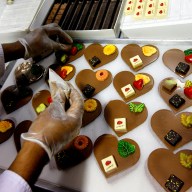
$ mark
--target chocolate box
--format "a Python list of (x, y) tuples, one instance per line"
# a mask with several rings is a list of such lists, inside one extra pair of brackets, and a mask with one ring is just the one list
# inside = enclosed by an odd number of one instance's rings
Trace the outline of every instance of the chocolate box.
[(49, 12), (49, 13), (45, 19), (44, 24), (53, 23), (51, 22), (58, 23), (61, 27), (61, 28), (67, 32), (71, 37), (81, 39), (88, 39), (86, 38), (93, 39), (114, 38), (118, 37), (120, 33), (120, 21), (122, 13), (124, 8), (125, 0), (55, 0)]

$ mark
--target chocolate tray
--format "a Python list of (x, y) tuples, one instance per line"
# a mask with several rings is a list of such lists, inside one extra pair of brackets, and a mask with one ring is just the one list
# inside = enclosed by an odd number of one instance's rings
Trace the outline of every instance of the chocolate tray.
[(96, 35), (102, 31), (101, 38), (103, 33), (105, 37), (106, 30), (110, 29), (114, 31), (114, 37), (117, 37), (119, 34), (116, 29), (117, 28), (118, 18), (120, 14), (121, 7), (123, 7), (124, 0), (55, 0), (46, 18), (45, 19), (44, 24), (48, 24), (53, 22), (57, 23), (61, 26), (64, 31), (69, 31), (71, 36), (75, 37), (79, 35), (77, 33), (84, 31), (84, 33), (81, 37), (86, 34), (86, 38), (87, 36), (85, 30), (90, 32), (90, 38), (95, 38), (90, 31), (97, 31)]

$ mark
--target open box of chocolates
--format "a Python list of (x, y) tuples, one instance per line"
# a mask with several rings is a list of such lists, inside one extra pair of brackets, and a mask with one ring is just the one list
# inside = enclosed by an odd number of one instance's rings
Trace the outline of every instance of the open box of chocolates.
[(73, 38), (87, 38), (87, 37), (95, 39), (101, 37), (109, 37), (113, 38), (119, 36), (120, 22), (121, 15), (124, 5), (124, 0), (66, 0), (55, 0), (46, 18), (45, 19), (44, 24), (48, 24), (53, 22), (59, 24), (63, 30), (67, 31)]

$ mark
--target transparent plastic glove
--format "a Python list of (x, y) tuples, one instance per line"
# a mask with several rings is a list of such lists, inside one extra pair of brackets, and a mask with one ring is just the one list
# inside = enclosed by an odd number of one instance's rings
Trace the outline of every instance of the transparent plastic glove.
[[(53, 51), (61, 50), (65, 51), (69, 51), (71, 49), (71, 45), (73, 42), (72, 38), (60, 28), (58, 24), (52, 23), (51, 24), (45, 25), (34, 30), (29, 33), (23, 38), (19, 38), (20, 43), (25, 47), (25, 57), (23, 58), (27, 59), (31, 57), (36, 57), (42, 55), (47, 55), (47, 54), (52, 52)], [(56, 39), (59, 39), (59, 42), (56, 41)]]
[[(49, 79), (50, 88), (51, 96), (53, 101), (46, 110), (39, 115), (32, 124), (29, 129), (28, 133), (23, 133), (21, 136), (22, 139), (34, 142), (42, 146), (48, 154), (49, 158), (50, 158), (62, 149), (74, 139), (79, 133), (82, 121), (83, 109), (83, 100), (79, 93), (74, 89), (72, 85), (68, 83), (63, 81), (59, 76), (54, 73), (50, 71), (50, 78), (55, 78), (53, 81)], [(66, 92), (68, 92), (69, 102), (70, 100), (70, 105), (69, 109), (65, 110)]]

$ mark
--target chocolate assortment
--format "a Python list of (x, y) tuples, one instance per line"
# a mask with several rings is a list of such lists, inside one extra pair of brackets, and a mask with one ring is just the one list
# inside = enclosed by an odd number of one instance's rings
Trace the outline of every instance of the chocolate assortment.
[(44, 22), (44, 24), (54, 23), (58, 23), (64, 30), (89, 30), (108, 29), (113, 29), (122, 3), (122, 0), (55, 0), (55, 1), (47, 17)]

